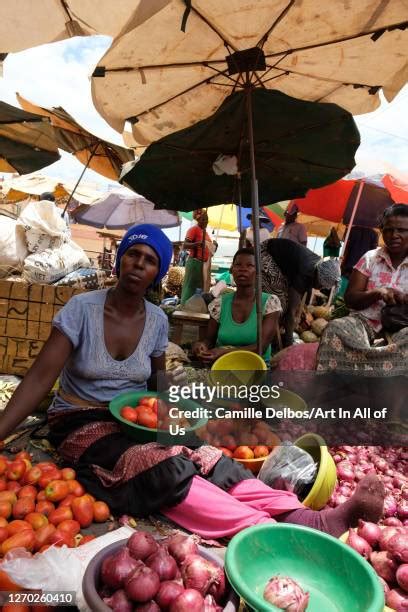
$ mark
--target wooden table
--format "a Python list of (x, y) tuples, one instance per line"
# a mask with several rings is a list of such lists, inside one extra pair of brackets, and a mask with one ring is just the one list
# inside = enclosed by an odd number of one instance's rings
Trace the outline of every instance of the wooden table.
[(198, 327), (198, 332), (199, 340), (204, 340), (206, 336), (207, 325), (210, 318), (209, 314), (205, 314), (179, 310), (173, 312), (171, 316), (173, 329), (172, 338), (172, 342), (181, 345), (183, 330), (184, 325)]

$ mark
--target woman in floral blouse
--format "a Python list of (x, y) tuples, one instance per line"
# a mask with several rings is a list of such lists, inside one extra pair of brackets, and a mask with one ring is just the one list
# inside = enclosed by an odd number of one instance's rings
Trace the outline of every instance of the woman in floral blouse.
[[(322, 337), (317, 358), (317, 369), (321, 371), (345, 371), (363, 373), (368, 376), (391, 376), (408, 374), (408, 328), (404, 323), (408, 317), (408, 206), (400, 203), (388, 208), (384, 211), (380, 226), (385, 246), (367, 252), (358, 262), (354, 268), (345, 297), (346, 304), (352, 311), (350, 315), (330, 322)], [(387, 305), (399, 305), (400, 329), (390, 337), (391, 341), (387, 346), (373, 346), (374, 340), (385, 335), (382, 320), (382, 310)]]

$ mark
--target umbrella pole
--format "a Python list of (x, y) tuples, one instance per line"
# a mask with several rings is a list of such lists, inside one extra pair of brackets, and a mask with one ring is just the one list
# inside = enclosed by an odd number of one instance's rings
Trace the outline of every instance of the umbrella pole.
[(243, 248), (245, 246), (244, 241), (243, 229), (242, 224), (242, 198), (241, 181), (241, 177), (239, 173), (238, 178), (238, 229), (240, 237), (239, 238), (239, 248)]
[(252, 90), (249, 86), (246, 91), (248, 128), (248, 135), (250, 151), (251, 187), (251, 202), (253, 218), (253, 228), (256, 274), (256, 296), (257, 330), (257, 353), (262, 356), (262, 285), (261, 268), (260, 247), (259, 214), (258, 183), (256, 176), (256, 170), (253, 131), (252, 96)]
[(73, 196), (85, 173), (92, 159), (96, 152), (99, 143), (97, 143), (92, 151), (90, 156), (76, 184), (75, 185), (73, 190), (69, 196), (68, 200), (60, 217), (64, 217)]
[(352, 213), (350, 219), (345, 237), (341, 254), (341, 257), (344, 257), (345, 250), (353, 224), (354, 220), (358, 207), (361, 197), (364, 186), (364, 181), (361, 180), (358, 191), (356, 197)]

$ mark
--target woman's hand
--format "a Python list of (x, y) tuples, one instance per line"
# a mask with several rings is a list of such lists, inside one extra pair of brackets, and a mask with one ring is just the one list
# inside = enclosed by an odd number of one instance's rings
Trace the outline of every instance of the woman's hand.
[(172, 369), (167, 371), (167, 376), (168, 384), (170, 385), (183, 386), (187, 384), (187, 375), (182, 365), (179, 365)]
[(377, 289), (378, 295), (379, 295), (379, 299), (383, 300), (386, 304), (390, 305), (401, 304), (407, 303), (407, 295), (394, 288), (387, 288), (383, 287)]
[(207, 364), (213, 363), (215, 361), (221, 356), (229, 352), (230, 352), (231, 349), (221, 348), (223, 347), (216, 347), (218, 348), (208, 349), (203, 353), (201, 353), (200, 357), (201, 361), (202, 361)]
[(208, 351), (208, 346), (205, 342), (201, 341), (198, 341), (194, 343), (192, 347), (192, 351), (195, 356), (200, 357), (200, 356)]

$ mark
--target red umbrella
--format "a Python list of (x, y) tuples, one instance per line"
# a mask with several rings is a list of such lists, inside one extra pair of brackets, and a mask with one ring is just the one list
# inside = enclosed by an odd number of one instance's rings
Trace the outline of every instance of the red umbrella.
[(387, 174), (381, 179), (384, 185), (391, 195), (391, 196), (395, 202), (408, 204), (408, 175), (402, 175), (397, 177)]

